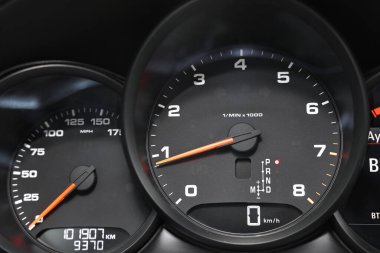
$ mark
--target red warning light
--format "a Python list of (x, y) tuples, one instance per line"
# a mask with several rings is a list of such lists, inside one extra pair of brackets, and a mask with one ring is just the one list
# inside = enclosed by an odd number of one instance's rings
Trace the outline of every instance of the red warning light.
[(278, 165), (280, 164), (280, 161), (279, 160), (275, 160), (275, 164)]
[(376, 119), (380, 114), (380, 107), (378, 107), (372, 110), (371, 111), (371, 112)]

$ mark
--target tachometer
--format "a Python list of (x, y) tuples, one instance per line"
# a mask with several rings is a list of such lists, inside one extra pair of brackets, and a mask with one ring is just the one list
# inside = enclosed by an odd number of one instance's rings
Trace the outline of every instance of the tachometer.
[(360, 75), (348, 50), (334, 30), (312, 11), (296, 1), (226, 0), (202, 0), (189, 3), (176, 11), (157, 27), (140, 51), (132, 69), (126, 87), (123, 118), (127, 151), (137, 175), (145, 189), (166, 219), (168, 227), (183, 237), (214, 248), (246, 251), (274, 249), (279, 250), (298, 242), (313, 231), (331, 215), (354, 178), (356, 169), (364, 152), (367, 116), (366, 97)]
[(334, 101), (320, 82), (308, 71), (291, 60), (273, 53), (249, 48), (230, 48), (203, 57), (176, 75), (163, 89), (153, 109), (148, 135), (148, 146), (151, 168), (162, 191), (173, 204), (184, 214), (204, 225), (221, 231), (241, 234), (262, 232), (281, 227), (301, 217), (315, 206), (323, 197), (333, 180), (339, 165), (341, 153), (341, 139), (340, 120), (334, 105)]

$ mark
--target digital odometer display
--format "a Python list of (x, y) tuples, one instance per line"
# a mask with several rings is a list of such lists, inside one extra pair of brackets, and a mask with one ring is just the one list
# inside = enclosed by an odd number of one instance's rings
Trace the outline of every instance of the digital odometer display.
[(118, 228), (59, 228), (55, 229), (49, 229), (43, 232), (38, 238), (41, 242), (61, 252), (101, 252), (108, 251), (116, 247), (124, 240), (129, 237), (129, 234), (123, 230)]
[(163, 194), (183, 215), (204, 225), (220, 231), (245, 234), (266, 232), (283, 226), (308, 213), (323, 197), (334, 180), (334, 176), (338, 170), (341, 153), (341, 137), (340, 122), (332, 99), (322, 83), (302, 66), (292, 60), (270, 52), (246, 48), (233, 48), (216, 52), (195, 61), (169, 81), (157, 99), (152, 112), (147, 135), (148, 154), (153, 175)]

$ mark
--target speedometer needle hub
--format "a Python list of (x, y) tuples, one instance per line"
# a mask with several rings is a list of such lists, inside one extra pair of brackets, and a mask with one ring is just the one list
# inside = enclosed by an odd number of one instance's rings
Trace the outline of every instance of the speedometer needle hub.
[(67, 188), (49, 205), (41, 214), (37, 216), (33, 222), (27, 227), (30, 231), (35, 228), (36, 224), (55, 209), (61, 202), (75, 190), (84, 182), (85, 182), (88, 177), (95, 171), (95, 167), (94, 166), (90, 166), (85, 170), (79, 176), (75, 178)]
[(256, 137), (260, 135), (261, 135), (261, 130), (256, 130), (255, 128), (255, 130), (234, 136), (223, 139), (194, 149), (185, 152), (156, 162), (156, 165), (161, 165), (176, 161), (182, 159), (203, 153), (212, 150), (227, 146), (229, 146), (248, 140)]

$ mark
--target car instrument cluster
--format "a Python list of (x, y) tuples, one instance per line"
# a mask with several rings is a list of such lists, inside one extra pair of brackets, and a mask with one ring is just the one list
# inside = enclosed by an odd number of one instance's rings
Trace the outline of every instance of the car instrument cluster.
[[(368, 74), (366, 84), (351, 51), (333, 27), (310, 7), (297, 1), (253, 0), (195, 0), (180, 6), (156, 26), (136, 53), (133, 63), (123, 76), (101, 67), (78, 62), (53, 59), (28, 62), (3, 71), (0, 75), (0, 244), (9, 252), (168, 252), (154, 241), (168, 233), (192, 247), (187, 252), (287, 252), (315, 238), (323, 226), (333, 222), (333, 228), (340, 243), (357, 252), (376, 252), (380, 250), (380, 205), (377, 199), (380, 168), (380, 71), (375, 70)], [(168, 241), (166, 247), (179, 247), (176, 243)]]

